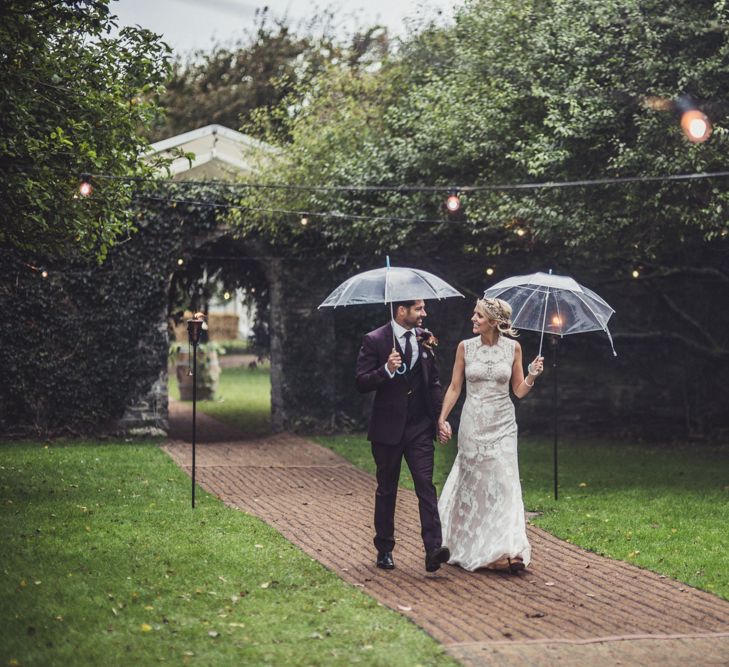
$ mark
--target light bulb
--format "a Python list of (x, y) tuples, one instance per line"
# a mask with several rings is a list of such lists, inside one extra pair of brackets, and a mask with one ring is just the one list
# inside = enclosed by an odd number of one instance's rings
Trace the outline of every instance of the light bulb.
[(693, 143), (701, 143), (707, 140), (711, 135), (713, 127), (710, 121), (706, 115), (701, 111), (697, 109), (692, 109), (682, 114), (681, 119), (681, 127), (687, 139)]
[(446, 207), (449, 212), (454, 213), (458, 212), (461, 207), (461, 200), (457, 194), (450, 194), (446, 200)]

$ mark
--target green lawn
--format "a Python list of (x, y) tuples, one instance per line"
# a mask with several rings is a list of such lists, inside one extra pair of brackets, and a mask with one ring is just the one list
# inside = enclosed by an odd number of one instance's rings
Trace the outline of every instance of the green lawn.
[(0, 443), (0, 517), (2, 574), (0, 581), (0, 665), (267, 665), (455, 665), (430, 638), (407, 619), (383, 607), (287, 542), (273, 529), (249, 515), (230, 509), (200, 490), (197, 509), (190, 510), (189, 478), (152, 442), (77, 442)]
[[(247, 366), (222, 369), (216, 399), (211, 401), (198, 401), (198, 409), (211, 416), (223, 420), (239, 428), (250, 435), (264, 435), (270, 432), (270, 367), (266, 364), (251, 370)], [(170, 374), (170, 397), (179, 399), (179, 391), (174, 374)]]

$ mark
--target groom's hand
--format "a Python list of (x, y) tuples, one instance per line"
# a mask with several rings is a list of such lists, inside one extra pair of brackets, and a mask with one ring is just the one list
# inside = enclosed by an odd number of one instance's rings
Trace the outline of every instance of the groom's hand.
[(387, 368), (390, 374), (393, 374), (402, 364), (401, 356), (394, 348), (387, 360)]

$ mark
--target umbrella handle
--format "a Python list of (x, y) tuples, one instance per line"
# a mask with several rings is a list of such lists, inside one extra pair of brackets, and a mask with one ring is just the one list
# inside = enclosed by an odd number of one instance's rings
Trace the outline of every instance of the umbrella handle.
[[(386, 265), (387, 269), (386, 276), (385, 295), (386, 301), (388, 296), (389, 278), (390, 260), (389, 255), (386, 258)], [(395, 372), (396, 374), (401, 375), (405, 374), (407, 371), (407, 365), (404, 361), (399, 368)], [(396, 344), (396, 340), (395, 336), (394, 327), (392, 327), (393, 345), (393, 352), (397, 352)], [(390, 301), (391, 320), (394, 322), (394, 314), (392, 301)]]
[[(543, 320), (541, 328), (541, 332), (539, 349), (538, 356), (542, 356), (542, 351), (544, 334), (545, 324), (546, 323), (547, 305), (549, 292), (549, 288), (548, 286), (545, 295), (545, 302), (544, 307)], [(550, 272), (551, 275), (551, 269)]]
[[(399, 367), (395, 370), (395, 374), (400, 375), (404, 375), (407, 371), (407, 364), (403, 361), (400, 367)], [(397, 352), (397, 348), (393, 345), (392, 352), (395, 353)]]

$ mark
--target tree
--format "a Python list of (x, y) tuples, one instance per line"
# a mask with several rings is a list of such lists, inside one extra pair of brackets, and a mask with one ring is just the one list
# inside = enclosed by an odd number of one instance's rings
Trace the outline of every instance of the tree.
[[(683, 184), (646, 182), (616, 187), (489, 190), (490, 185), (629, 176), (649, 176), (723, 170), (729, 137), (724, 127), (728, 109), (714, 104), (716, 129), (710, 142), (691, 146), (681, 134), (676, 117), (645, 104), (649, 95), (673, 100), (685, 92), (706, 103), (721, 101), (729, 83), (729, 10), (711, 2), (689, 3), (588, 0), (514, 3), (509, 0), (483, 0), (467, 3), (451, 29), (430, 28), (406, 40), (399, 54), (375, 74), (330, 69), (315, 81), (307, 108), (291, 122), (292, 144), (285, 159), (272, 168), (270, 178), (278, 183), (393, 186), (390, 192), (265, 191), (264, 197), (281, 209), (325, 211), (365, 215), (363, 221), (324, 216), (315, 226), (330, 247), (387, 250), (427, 242), (432, 249), (447, 240), (483, 266), (483, 257), (540, 251), (559, 255), (559, 265), (599, 263), (605, 271), (628, 277), (636, 265), (661, 267), (661, 258), (676, 262), (675, 244), (723, 242), (728, 232), (725, 213), (729, 200), (724, 181), (706, 180)], [(389, 218), (438, 219), (445, 190), (453, 183), (487, 187), (464, 195), (470, 225), (446, 227), (404, 222), (393, 226)], [(397, 191), (397, 185), (440, 185), (444, 191), (434, 194)], [(292, 235), (302, 235), (292, 223)]]
[[(123, 27), (115, 38), (110, 34), (117, 25), (106, 0), (9, 0), (0, 4), (0, 76), (2, 131), (0, 138), (0, 163), (2, 170), (0, 190), (0, 243), (26, 252), (29, 257), (64, 256), (74, 252), (92, 252), (101, 260), (120, 236), (133, 231), (133, 221), (128, 212), (133, 190), (131, 178), (151, 175), (155, 166), (140, 159), (149, 143), (139, 135), (139, 128), (149, 124), (158, 111), (154, 99), (169, 69), (170, 50), (157, 35), (140, 28)], [(94, 197), (79, 197), (78, 186), (83, 173), (103, 175), (93, 181)]]
[[(268, 139), (287, 140), (282, 134), (288, 117), (296, 106), (296, 98), (329, 64), (339, 62), (353, 68), (369, 66), (387, 52), (389, 45), (386, 29), (376, 26), (355, 33), (348, 44), (334, 36), (332, 13), (318, 13), (308, 21), (308, 26), (292, 27), (285, 18), (271, 18), (266, 7), (256, 12), (256, 22), (253, 28), (244, 32), (242, 38), (234, 48), (217, 45), (210, 52), (198, 51), (186, 60), (176, 59), (161, 102), (167, 111), (165, 118), (154, 128), (153, 135), (157, 140), (214, 123), (256, 135), (265, 130), (257, 124), (263, 118)], [(287, 107), (284, 116), (279, 115), (283, 105)]]

